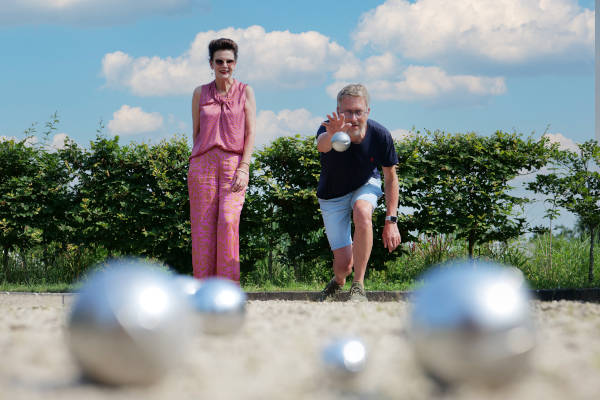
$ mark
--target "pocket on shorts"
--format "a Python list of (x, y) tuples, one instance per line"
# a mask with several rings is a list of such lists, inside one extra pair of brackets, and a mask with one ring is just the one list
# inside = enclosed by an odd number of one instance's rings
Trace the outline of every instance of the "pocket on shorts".
[(381, 179), (371, 177), (367, 183), (367, 185), (370, 185), (374, 187), (375, 191), (374, 191), (377, 195), (378, 198), (380, 198), (384, 193), (381, 188), (382, 183)]

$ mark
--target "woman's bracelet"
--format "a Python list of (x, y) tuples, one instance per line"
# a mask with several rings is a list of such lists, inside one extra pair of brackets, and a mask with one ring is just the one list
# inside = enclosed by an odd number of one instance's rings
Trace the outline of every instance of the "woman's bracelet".
[(249, 172), (245, 170), (239, 168), (235, 170), (237, 171), (235, 172), (242, 172), (246, 174), (247, 175), (249, 175)]
[(239, 165), (244, 164), (248, 166), (249, 167), (250, 166), (249, 163), (245, 162), (241, 161), (243, 162), (239, 162)]

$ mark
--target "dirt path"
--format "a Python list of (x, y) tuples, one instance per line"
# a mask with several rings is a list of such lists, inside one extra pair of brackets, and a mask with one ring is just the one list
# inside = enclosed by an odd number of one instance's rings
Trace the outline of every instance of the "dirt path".
[[(405, 332), (408, 303), (402, 302), (356, 304), (348, 303), (317, 303), (298, 301), (249, 301), (246, 323), (240, 334), (229, 337), (210, 337), (197, 335), (189, 352), (190, 356), (183, 366), (154, 386), (139, 388), (108, 388), (82, 382), (65, 344), (64, 328), (72, 296), (0, 295), (0, 400), (33, 399), (269, 399), (534, 399), (598, 399), (600, 391), (600, 305), (591, 303), (561, 302), (533, 302), (534, 315), (538, 326), (539, 344), (533, 356), (531, 372), (518, 383), (491, 391), (483, 388), (465, 387), (446, 393), (439, 393), (434, 384), (424, 376), (416, 364)], [(362, 337), (369, 351), (367, 370), (352, 384), (342, 387), (325, 376), (320, 363), (321, 348), (332, 338), (344, 334), (353, 334)]]

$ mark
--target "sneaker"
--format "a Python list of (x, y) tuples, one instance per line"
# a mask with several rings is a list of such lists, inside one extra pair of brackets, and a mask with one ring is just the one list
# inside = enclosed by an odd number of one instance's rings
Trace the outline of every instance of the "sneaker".
[(342, 286), (335, 281), (335, 279), (331, 279), (331, 280), (321, 292), (320, 291), (319, 301), (323, 302), (324, 301), (331, 301), (335, 299), (337, 295), (337, 294), (342, 292)]
[(350, 290), (350, 299), (351, 301), (362, 302), (367, 302), (368, 300), (363, 286), (358, 282), (353, 282), (351, 287)]

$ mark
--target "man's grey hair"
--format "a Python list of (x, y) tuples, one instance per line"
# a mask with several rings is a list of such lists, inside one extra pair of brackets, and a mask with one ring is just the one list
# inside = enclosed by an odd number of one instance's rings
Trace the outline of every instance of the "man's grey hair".
[(365, 86), (361, 84), (349, 84), (340, 90), (337, 96), (337, 104), (339, 108), (342, 98), (345, 96), (363, 97), (365, 100), (367, 109), (369, 108), (370, 98), (367, 90)]

